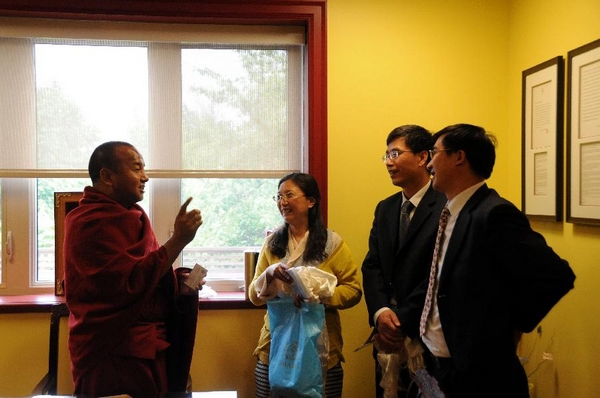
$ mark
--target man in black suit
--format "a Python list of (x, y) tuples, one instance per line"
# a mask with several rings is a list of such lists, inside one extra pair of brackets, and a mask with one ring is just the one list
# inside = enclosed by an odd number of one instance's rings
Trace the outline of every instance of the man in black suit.
[[(433, 177), (433, 187), (447, 196), (449, 217), (441, 240), (437, 270), (433, 265), (431, 284), (423, 283), (407, 300), (399, 312), (403, 332), (410, 336), (420, 336), (426, 348), (424, 356), (427, 369), (436, 379), (448, 398), (474, 396), (519, 398), (529, 396), (526, 375), (516, 354), (517, 337), (521, 332), (531, 332), (550, 310), (574, 285), (575, 276), (567, 262), (559, 257), (546, 243), (542, 235), (532, 230), (526, 217), (511, 203), (500, 197), (496, 191), (487, 187), (485, 180), (490, 177), (495, 160), (495, 139), (481, 127), (465, 124), (449, 126), (434, 134), (435, 143), (430, 153), (431, 160), (428, 167)], [(433, 293), (429, 312), (426, 298), (428, 289)]]
[[(432, 134), (424, 128), (416, 125), (403, 125), (392, 130), (387, 138), (387, 149), (383, 159), (393, 184), (401, 188), (401, 191), (383, 200), (377, 205), (369, 239), (369, 250), (362, 265), (363, 287), (369, 315), (369, 324), (377, 327), (379, 347), (387, 347), (390, 351), (401, 347), (403, 338), (400, 332), (400, 324), (394, 310), (417, 285), (427, 277), (432, 255), (440, 212), (446, 202), (445, 197), (431, 188), (430, 174), (426, 168), (428, 160), (428, 150), (433, 146)], [(414, 209), (408, 211), (408, 230), (400, 236), (401, 205), (409, 201)], [(383, 397), (383, 391), (380, 387), (381, 370), (376, 360), (376, 383), (377, 397)]]

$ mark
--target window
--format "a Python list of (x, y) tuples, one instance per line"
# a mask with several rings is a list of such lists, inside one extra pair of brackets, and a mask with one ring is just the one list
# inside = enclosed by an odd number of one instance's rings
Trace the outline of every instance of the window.
[[(308, 170), (306, 116), (305, 46), (301, 44), (158, 42), (86, 39), (9, 39), (2, 39), (2, 50), (17, 52), (28, 67), (19, 67), (21, 75), (35, 76), (35, 87), (28, 81), (22, 84), (30, 89), (18, 102), (31, 112), (17, 115), (11, 122), (21, 125), (20, 137), (26, 136), (23, 142), (34, 142), (35, 156), (28, 152), (29, 145), (16, 144), (22, 152), (13, 164), (2, 164), (3, 183), (2, 200), (23, 216), (18, 223), (2, 212), (3, 232), (12, 228), (31, 243), (19, 262), (36, 264), (23, 286), (52, 286), (52, 273), (42, 259), (52, 250), (53, 232), (51, 192), (83, 189), (88, 183), (84, 169), (94, 147), (110, 138), (131, 141), (144, 155), (151, 177), (151, 190), (144, 204), (152, 218), (159, 241), (165, 241), (179, 204), (188, 196), (194, 196), (194, 204), (202, 210), (205, 223), (181, 257), (185, 266), (197, 262), (223, 265), (211, 272), (216, 280), (234, 281), (244, 273), (240, 268), (243, 248), (261, 246), (266, 228), (280, 224), (280, 218), (270, 198), (275, 191), (278, 178), (291, 170)], [(132, 69), (130, 77), (120, 80), (109, 72), (112, 67), (122, 75), (125, 67)], [(67, 52), (81, 53), (74, 58), (89, 63), (76, 66)], [(111, 83), (117, 84), (105, 96), (94, 95), (109, 87)], [(56, 59), (71, 59), (67, 64), (52, 66)], [(9, 130), (4, 123), (0, 132), (5, 140)], [(67, 75), (69, 82), (61, 85), (59, 75)], [(35, 208), (36, 217), (29, 217), (28, 208)], [(33, 124), (31, 108), (38, 110)], [(22, 235), (22, 229), (37, 232)], [(145, 78), (147, 91), (139, 82)]]

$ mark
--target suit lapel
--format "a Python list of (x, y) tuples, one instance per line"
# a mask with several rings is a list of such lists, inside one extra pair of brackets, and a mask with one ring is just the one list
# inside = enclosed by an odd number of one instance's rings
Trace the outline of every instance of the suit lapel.
[[(399, 252), (405, 244), (413, 239), (414, 236), (425, 222), (432, 214), (431, 206), (435, 203), (436, 197), (432, 187), (430, 186), (424, 195), (415, 211), (411, 220), (404, 241), (397, 247)], [(398, 220), (399, 218), (399, 211), (398, 213)], [(398, 238), (398, 233), (396, 235)]]
[(440, 279), (441, 281), (446, 276), (455, 265), (456, 261), (456, 258), (461, 251), (465, 242), (468, 230), (472, 220), (472, 212), (477, 206), (487, 195), (489, 191), (488, 185), (482, 185), (469, 199), (460, 212), (456, 221), (444, 259), (442, 266), (442, 273)]
[(388, 247), (392, 250), (388, 253), (395, 253), (398, 251), (399, 241), (399, 228), (400, 208), (402, 201), (402, 193), (400, 192), (394, 196), (392, 200), (387, 203), (387, 208), (381, 210), (387, 219), (385, 223), (381, 226), (384, 228), (384, 232), (383, 236), (388, 240)]

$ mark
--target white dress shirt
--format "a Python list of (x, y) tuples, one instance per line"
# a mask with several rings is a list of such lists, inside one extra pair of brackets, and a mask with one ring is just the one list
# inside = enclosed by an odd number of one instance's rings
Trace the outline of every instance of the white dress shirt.
[(447, 203), (450, 214), (444, 233), (438, 261), (437, 278), (434, 289), (433, 299), (431, 309), (427, 321), (427, 325), (425, 333), (422, 337), (423, 342), (435, 357), (449, 357), (451, 356), (445, 340), (439, 315), (439, 311), (437, 305), (437, 292), (442, 269), (449, 242), (457, 219), (462, 209), (466, 203), (471, 197), (481, 186), (485, 184), (484, 180), (463, 191)]

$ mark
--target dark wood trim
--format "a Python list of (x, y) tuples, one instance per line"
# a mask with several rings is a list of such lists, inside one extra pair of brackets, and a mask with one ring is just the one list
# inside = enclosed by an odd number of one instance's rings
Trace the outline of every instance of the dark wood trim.
[(51, 313), (53, 307), (57, 305), (64, 304), (65, 301), (63, 297), (52, 294), (41, 294), (39, 295), (30, 295), (8, 296), (0, 296), (0, 314), (5, 313)]
[(306, 110), (309, 140), (308, 151), (308, 170), (317, 180), (321, 189), (323, 218), (327, 226), (328, 204), (328, 189), (327, 110), (327, 51), (326, 0), (217, 0), (213, 1), (151, 0), (67, 0), (63, 1), (47, 0), (0, 0), (0, 17), (16, 17), (108, 21), (159, 23), (209, 24), (290, 25), (305, 26), (307, 33), (307, 60), (308, 78), (306, 90), (309, 105)]

